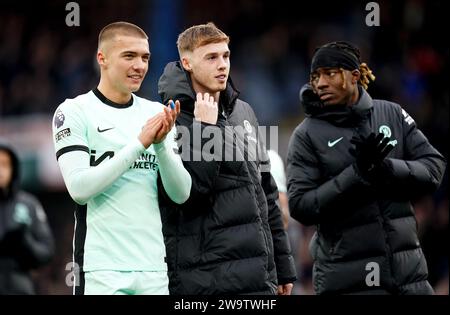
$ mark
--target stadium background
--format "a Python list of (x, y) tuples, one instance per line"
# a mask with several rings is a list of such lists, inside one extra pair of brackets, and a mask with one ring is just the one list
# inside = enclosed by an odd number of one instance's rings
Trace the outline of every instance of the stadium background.
[[(99, 77), (95, 62), (96, 43), (99, 30), (108, 23), (119, 20), (136, 23), (146, 31), (150, 38), (151, 61), (150, 68), (139, 95), (158, 101), (157, 81), (166, 63), (177, 59), (176, 41), (178, 33), (190, 25), (213, 21), (231, 37), (232, 65), (231, 75), (241, 92), (241, 97), (252, 105), (262, 126), (279, 125), (278, 152), (285, 159), (289, 138), (294, 128), (304, 117), (298, 101), (298, 90), (308, 79), (309, 62), (315, 47), (328, 41), (348, 40), (360, 47), (363, 61), (367, 62), (378, 78), (369, 87), (369, 93), (374, 97), (398, 102), (408, 111), (434, 146), (448, 159), (448, 120), (449, 116), (448, 71), (449, 42), (437, 36), (445, 29), (447, 10), (444, 1), (407, 0), (403, 1), (377, 1), (380, 7), (380, 27), (368, 27), (365, 23), (367, 1), (300, 2), (248, 0), (242, 1), (172, 0), (132, 1), (108, 1), (104, 0), (76, 1), (80, 7), (80, 27), (68, 27), (65, 22), (68, 12), (64, 9), (69, 1), (56, 0), (27, 2), (6, 0), (0, 3), (0, 141), (10, 142), (21, 156), (23, 174), (22, 181), (25, 189), (37, 195), (47, 212), (56, 241), (56, 255), (49, 265), (33, 272), (39, 294), (70, 294), (72, 290), (65, 285), (72, 253), (73, 215), (74, 205), (65, 190), (55, 159), (51, 138), (51, 116), (56, 107), (64, 100), (85, 92), (96, 86)], [(439, 192), (414, 201), (422, 244), (429, 264), (431, 283), (439, 294), (448, 294), (448, 170)], [(291, 220), (289, 230), (300, 278), (294, 288), (294, 294), (311, 294), (311, 261), (307, 246), (313, 230)]]

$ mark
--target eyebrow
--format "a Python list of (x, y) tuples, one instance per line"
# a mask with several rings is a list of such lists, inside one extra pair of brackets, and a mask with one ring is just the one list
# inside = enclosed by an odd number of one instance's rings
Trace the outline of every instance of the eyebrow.
[(229, 55), (231, 53), (230, 50), (226, 50), (228, 51), (220, 52), (213, 52), (205, 54), (205, 57), (216, 55), (224, 54), (228, 54)]
[[(134, 51), (125, 51), (120, 54), (121, 55), (126, 55), (130, 54), (135, 56), (140, 54)], [(143, 56), (149, 56), (152, 54), (148, 53), (144, 53)]]

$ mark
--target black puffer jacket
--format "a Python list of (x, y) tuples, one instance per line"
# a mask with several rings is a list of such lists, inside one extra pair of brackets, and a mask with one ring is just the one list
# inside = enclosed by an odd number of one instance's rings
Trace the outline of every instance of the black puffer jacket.
[(11, 149), (4, 145), (0, 144), (0, 152), (7, 152), (11, 158), (13, 170), (11, 183), (7, 189), (0, 189), (0, 295), (7, 294), (34, 294), (35, 292), (32, 280), (29, 272), (30, 270), (41, 266), (49, 261), (53, 254), (54, 248), (53, 238), (47, 222), (45, 213), (40, 204), (32, 195), (19, 190), (19, 163), (17, 157)]
[[(432, 192), (439, 186), (444, 173), (445, 161), (442, 155), (431, 145), (410, 116), (397, 104), (381, 100), (373, 100), (361, 87), (358, 104), (351, 107), (341, 106), (316, 107), (307, 102), (304, 110), (308, 116), (295, 130), (290, 140), (287, 171), (289, 204), (292, 217), (307, 225), (317, 224), (317, 231), (312, 240), (310, 249), (314, 260), (313, 278), (315, 291), (319, 294), (329, 293), (342, 294), (350, 293), (389, 294), (428, 294), (433, 292), (427, 281), (427, 265), (418, 240), (416, 222), (410, 198)], [(349, 152), (351, 138), (359, 134), (366, 136), (371, 132), (382, 132), (397, 143), (386, 159), (383, 179), (371, 185), (362, 179), (354, 166), (355, 159)], [(377, 270), (379, 266), (379, 282), (377, 286)]]
[[(165, 105), (171, 99), (181, 101), (181, 113), (177, 121), (178, 132), (189, 129), (190, 137), (180, 138), (182, 161), (192, 177), (192, 188), (189, 200), (181, 206), (172, 203), (165, 193), (163, 187), (159, 181), (159, 195), (164, 237), (166, 244), (171, 294), (275, 294), (277, 283), (286, 283), (295, 281), (295, 271), (287, 237), (283, 229), (280, 210), (274, 201), (279, 197), (276, 186), (269, 172), (264, 144), (258, 140), (257, 130), (258, 124), (252, 109), (248, 104), (238, 99), (238, 93), (230, 81), (226, 90), (220, 95), (220, 105), (224, 112), (219, 115), (217, 126), (195, 123), (193, 114), (195, 95), (189, 77), (178, 61), (167, 65), (159, 83), (159, 92)], [(212, 150), (218, 159), (210, 161), (193, 161), (196, 150), (194, 144), (199, 139), (194, 130), (218, 132), (216, 140), (220, 138), (224, 140), (225, 129), (232, 126), (242, 126), (236, 133), (236, 142), (224, 144)], [(249, 146), (235, 145), (244, 142), (244, 138), (261, 146), (259, 154), (250, 158)], [(236, 161), (224, 161), (225, 152), (236, 154)], [(208, 143), (215, 136), (211, 135), (202, 138), (201, 145)], [(183, 141), (190, 138), (190, 144)], [(261, 172), (264, 166), (267, 172)]]

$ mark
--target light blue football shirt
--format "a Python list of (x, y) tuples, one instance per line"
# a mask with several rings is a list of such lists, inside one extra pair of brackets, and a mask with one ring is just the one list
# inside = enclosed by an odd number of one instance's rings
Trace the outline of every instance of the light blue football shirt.
[[(158, 161), (152, 144), (111, 186), (89, 200), (85, 206), (79, 206), (77, 210), (74, 243), (75, 261), (81, 263), (84, 271), (108, 270), (129, 271), (166, 271), (165, 251), (160, 214), (158, 203), (157, 182)], [(136, 139), (147, 120), (164, 109), (162, 104), (141, 98), (133, 94), (131, 102), (121, 107), (108, 100), (96, 89), (73, 99), (68, 99), (59, 106), (55, 112), (53, 124), (53, 138), (57, 157), (74, 150), (84, 151), (90, 155), (90, 167), (94, 167), (111, 158), (120, 150), (129, 143), (131, 139)], [(175, 127), (164, 141), (171, 147), (176, 148), (176, 143), (174, 139)]]

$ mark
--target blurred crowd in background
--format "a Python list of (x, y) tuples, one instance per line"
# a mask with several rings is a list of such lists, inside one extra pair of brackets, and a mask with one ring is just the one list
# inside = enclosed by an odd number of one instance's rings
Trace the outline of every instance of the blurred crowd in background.
[[(376, 76), (368, 91), (373, 98), (385, 99), (399, 103), (414, 119), (433, 145), (448, 159), (448, 131), (449, 105), (448, 82), (448, 41), (436, 37), (444, 28), (447, 12), (444, 1), (407, 0), (401, 1), (377, 1), (380, 8), (380, 26), (368, 27), (365, 22), (367, 1), (301, 2), (249, 0), (241, 1), (218, 1), (198, 0), (108, 1), (104, 0), (76, 1), (80, 7), (80, 27), (66, 26), (66, 1), (51, 0), (26, 3), (15, 1), (1, 1), (0, 9), (0, 140), (12, 142), (21, 157), (28, 150), (11, 136), (12, 131), (22, 130), (22, 137), (36, 133), (48, 134), (49, 154), (44, 156), (47, 164), (57, 165), (50, 139), (51, 117), (56, 107), (66, 99), (86, 92), (96, 86), (99, 76), (95, 58), (98, 34), (102, 27), (113, 21), (124, 20), (140, 25), (150, 37), (151, 63), (147, 77), (138, 95), (160, 101), (157, 91), (157, 81), (166, 63), (177, 59), (176, 40), (179, 33), (191, 25), (212, 21), (231, 37), (231, 76), (241, 94), (241, 98), (252, 105), (261, 125), (278, 126), (279, 144), (269, 144), (285, 159), (288, 140), (295, 127), (304, 117), (298, 98), (299, 88), (309, 80), (309, 64), (315, 47), (330, 41), (345, 40), (356, 44), (361, 50), (362, 60), (368, 64)], [(74, 205), (60, 180), (56, 186), (47, 183), (38, 179), (25, 182), (26, 189), (38, 196), (46, 211), (56, 240), (56, 255), (50, 264), (33, 273), (39, 294), (71, 294), (71, 289), (66, 285), (72, 254), (73, 216)], [(448, 170), (441, 188), (433, 195), (422, 198), (414, 203), (422, 244), (428, 263), (431, 283), (438, 294), (448, 294)], [(311, 260), (308, 250), (308, 244), (314, 230), (291, 220), (288, 229), (297, 263), (299, 279), (294, 288), (294, 294), (312, 294), (311, 279)], [(31, 123), (36, 117), (48, 124), (48, 130), (33, 129)]]

